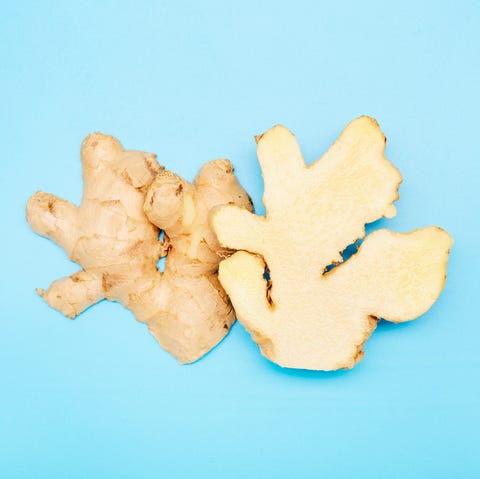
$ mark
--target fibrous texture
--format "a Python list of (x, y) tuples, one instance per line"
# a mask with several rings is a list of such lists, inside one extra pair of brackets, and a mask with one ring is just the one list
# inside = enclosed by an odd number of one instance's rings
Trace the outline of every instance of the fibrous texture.
[[(119, 141), (110, 136), (96, 133), (84, 139), (81, 151), (83, 166), (84, 193), (80, 207), (48, 193), (38, 192), (31, 197), (27, 206), (27, 219), (34, 231), (53, 240), (65, 250), (71, 259), (81, 266), (82, 270), (68, 277), (53, 282), (47, 291), (37, 290), (52, 307), (71, 318), (104, 298), (122, 303), (133, 312), (137, 320), (146, 323), (161, 345), (182, 363), (194, 362), (217, 344), (225, 335), (234, 321), (234, 311), (217, 278), (220, 247), (209, 225), (208, 218), (211, 208), (228, 203), (252, 209), (249, 197), (236, 181), (230, 162), (226, 160), (215, 160), (203, 166), (193, 185), (166, 170), (156, 162), (155, 154), (124, 150)], [(168, 253), (163, 275), (157, 268), (158, 259)], [(160, 229), (164, 230), (163, 242), (159, 240)]]
[(349, 245), (365, 236), (365, 225), (384, 216), (390, 218), (396, 214), (392, 204), (398, 197), (397, 191), (402, 179), (400, 173), (384, 156), (385, 138), (375, 120), (361, 116), (349, 124), (328, 151), (312, 165), (306, 166), (294, 135), (283, 126), (276, 126), (257, 138), (257, 152), (263, 174), (265, 187), (263, 201), (266, 208), (266, 217), (260, 217), (232, 205), (219, 208), (212, 217), (212, 223), (222, 246), (241, 250), (220, 264), (219, 277), (233, 304), (239, 320), (250, 332), (264, 355), (274, 362), (286, 367), (325, 370), (353, 367), (363, 355), (362, 347), (374, 329), (378, 318), (399, 322), (414, 319), (429, 309), (443, 289), (451, 237), (439, 227), (428, 227), (401, 234), (381, 229), (367, 236), (356, 254), (343, 263), (341, 252)]

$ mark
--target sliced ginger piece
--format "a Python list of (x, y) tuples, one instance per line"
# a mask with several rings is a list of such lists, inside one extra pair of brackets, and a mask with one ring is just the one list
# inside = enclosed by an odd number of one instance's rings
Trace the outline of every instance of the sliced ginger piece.
[[(266, 208), (266, 217), (260, 217), (234, 206), (224, 206), (215, 212), (211, 220), (220, 242), (225, 247), (242, 250), (220, 263), (219, 277), (235, 308), (238, 320), (246, 327), (266, 357), (284, 367), (325, 370), (353, 367), (363, 356), (363, 345), (376, 326), (378, 317), (397, 322), (411, 320), (426, 312), (438, 297), (444, 285), (449, 251), (452, 241), (448, 233), (437, 227), (427, 227), (407, 233), (396, 233), (386, 230), (379, 230), (367, 236), (357, 253), (343, 263), (341, 253), (348, 245), (365, 236), (365, 224), (385, 216), (391, 218), (396, 214), (392, 204), (398, 197), (397, 191), (402, 179), (400, 173), (384, 156), (385, 138), (376, 121), (368, 117), (360, 117), (349, 124), (337, 140), (322, 157), (310, 166), (306, 166), (294, 135), (283, 126), (276, 126), (257, 138), (257, 152), (263, 174), (265, 187), (263, 201)], [(269, 281), (264, 277), (268, 267)], [(326, 267), (337, 264), (332, 270)]]
[[(117, 139), (97, 132), (84, 140), (81, 151), (83, 165), (84, 193), (80, 207), (53, 195), (37, 191), (27, 204), (27, 219), (34, 231), (53, 240), (65, 250), (71, 259), (84, 268), (69, 277), (54, 281), (47, 291), (38, 290), (50, 306), (71, 318), (104, 298), (121, 303), (131, 310), (138, 320), (146, 323), (160, 344), (182, 363), (193, 362), (213, 348), (228, 332), (235, 319), (231, 305), (217, 278), (220, 247), (207, 219), (211, 208), (228, 203), (252, 209), (250, 199), (238, 183), (228, 160), (216, 160), (204, 165), (193, 185), (166, 170), (156, 162), (155, 155), (138, 151), (125, 151)], [(157, 261), (168, 252), (164, 274), (157, 270)], [(165, 232), (164, 242), (159, 241), (160, 228)]]

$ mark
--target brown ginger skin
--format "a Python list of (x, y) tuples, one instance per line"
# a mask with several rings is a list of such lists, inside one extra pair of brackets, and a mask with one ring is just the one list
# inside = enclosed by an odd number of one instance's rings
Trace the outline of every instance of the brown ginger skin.
[[(71, 318), (102, 299), (118, 301), (131, 310), (138, 321), (145, 322), (160, 344), (182, 363), (193, 362), (213, 348), (228, 332), (235, 318), (232, 307), (217, 278), (220, 248), (209, 225), (208, 218), (211, 209), (221, 204), (232, 204), (252, 210), (250, 199), (238, 183), (228, 160), (216, 160), (204, 165), (192, 184), (165, 170), (151, 153), (124, 150), (119, 141), (110, 136), (96, 133), (85, 138), (81, 150), (83, 169), (84, 193), (80, 207), (48, 193), (36, 192), (27, 203), (27, 219), (33, 230), (59, 244), (82, 269), (73, 275), (53, 282), (47, 291), (38, 290), (50, 306)], [(168, 252), (165, 271), (161, 274), (157, 268), (157, 261)], [(165, 233), (164, 242), (159, 240), (160, 227)]]

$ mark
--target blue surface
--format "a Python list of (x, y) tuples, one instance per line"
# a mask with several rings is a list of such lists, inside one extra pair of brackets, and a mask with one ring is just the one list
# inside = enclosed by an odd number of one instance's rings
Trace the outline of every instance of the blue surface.
[[(0, 300), (0, 478), (267, 478), (452, 478), (480, 477), (479, 253), (479, 93), (480, 3), (474, 1), (440, 2), (280, 2), (163, 2), (136, 2), (2, 2), (0, 9), (0, 106), (2, 226), (2, 284)], [(98, 130), (118, 136), (127, 148), (157, 152), (162, 163), (191, 180), (201, 164), (216, 157), (229, 156), (260, 213), (262, 188), (252, 137), (279, 122), (295, 131), (309, 162), (326, 149), (347, 122), (362, 113), (376, 117), (388, 137), (387, 155), (404, 175), (397, 218), (379, 223), (399, 232), (434, 223), (446, 228), (455, 238), (446, 287), (439, 301), (420, 321), (399, 325), (382, 324), (367, 344), (366, 357), (353, 371), (328, 373), (282, 370), (263, 358), (241, 325), (236, 325), (227, 339), (201, 362), (180, 368), (121, 305), (103, 302), (71, 322), (48, 307), (33, 291), (77, 269), (58, 246), (33, 234), (23, 218), (27, 197), (39, 188), (78, 202), (81, 196), (79, 145), (85, 134)]]

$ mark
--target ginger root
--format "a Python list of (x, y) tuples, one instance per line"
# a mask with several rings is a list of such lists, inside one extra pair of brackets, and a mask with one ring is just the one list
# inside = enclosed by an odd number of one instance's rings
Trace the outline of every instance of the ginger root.
[[(226, 335), (235, 319), (232, 307), (217, 278), (220, 247), (209, 225), (208, 218), (210, 210), (218, 205), (230, 203), (251, 209), (250, 199), (238, 183), (228, 160), (215, 160), (203, 166), (193, 185), (158, 165), (154, 154), (137, 151), (125, 151), (117, 139), (96, 132), (85, 139), (81, 149), (83, 165), (84, 193), (80, 207), (48, 193), (38, 192), (31, 197), (27, 205), (27, 219), (34, 231), (51, 239), (62, 247), (73, 261), (77, 262), (83, 269), (73, 275), (53, 282), (47, 291), (37, 290), (52, 307), (71, 318), (104, 298), (121, 303), (132, 311), (138, 321), (144, 322), (162, 346), (182, 363), (193, 362), (209, 351)], [(157, 261), (168, 253), (165, 270), (161, 274), (157, 268)], [(159, 227), (164, 231), (164, 240), (159, 240)]]
[(294, 135), (283, 126), (276, 126), (257, 138), (257, 152), (263, 174), (265, 186), (263, 201), (266, 208), (266, 217), (260, 217), (234, 206), (225, 206), (217, 210), (211, 219), (221, 245), (240, 251), (220, 263), (219, 277), (235, 308), (238, 320), (246, 327), (266, 357), (284, 367), (325, 370), (353, 367), (363, 356), (363, 345), (373, 331), (379, 317), (394, 322), (411, 320), (426, 312), (439, 296), (444, 284), (449, 251), (452, 241), (448, 233), (437, 227), (428, 227), (405, 233), (379, 230), (367, 236), (357, 253), (344, 262), (341, 253), (348, 245), (365, 236), (365, 224), (383, 217), (393, 218), (396, 211), (392, 204), (398, 197), (398, 188), (402, 179), (400, 173), (384, 156), (386, 140), (376, 121), (368, 117), (360, 117), (349, 124), (324, 156), (310, 166), (306, 166)]

